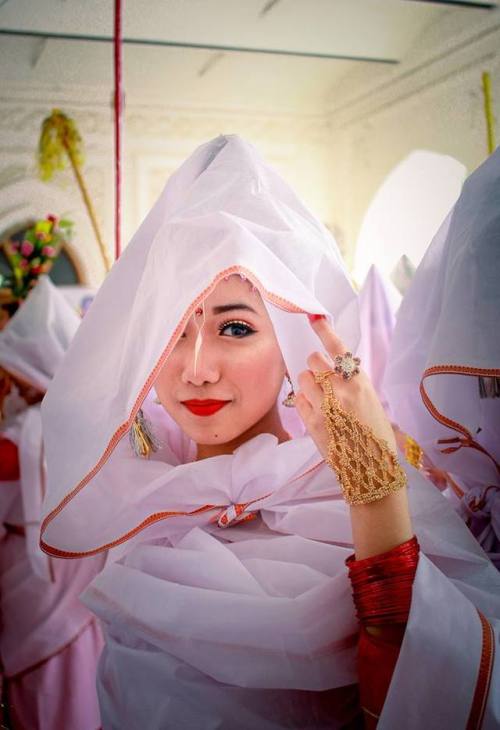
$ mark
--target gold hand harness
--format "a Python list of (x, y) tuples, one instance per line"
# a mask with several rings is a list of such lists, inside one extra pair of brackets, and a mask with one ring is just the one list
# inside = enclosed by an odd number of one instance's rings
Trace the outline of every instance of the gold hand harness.
[(406, 474), (399, 463), (396, 455), (385, 440), (377, 437), (369, 427), (364, 424), (353, 414), (344, 409), (334, 393), (330, 377), (334, 375), (333, 371), (315, 372), (315, 381), (323, 388), (324, 398), (321, 409), (325, 419), (325, 425), (328, 435), (328, 449), (326, 461), (336, 474), (346, 502), (352, 505), (366, 504), (379, 500), (404, 487), (407, 483)]

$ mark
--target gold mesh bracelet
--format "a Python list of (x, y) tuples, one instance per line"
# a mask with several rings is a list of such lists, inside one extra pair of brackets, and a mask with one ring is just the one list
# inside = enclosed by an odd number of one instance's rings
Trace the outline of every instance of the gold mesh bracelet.
[(346, 502), (352, 505), (366, 504), (379, 500), (404, 487), (407, 482), (406, 475), (398, 461), (397, 456), (384, 440), (377, 437), (369, 427), (364, 424), (353, 414), (346, 411), (335, 396), (330, 378), (335, 373), (331, 370), (314, 373), (315, 381), (323, 388), (324, 398), (321, 409), (325, 419), (325, 425), (328, 435), (328, 449), (326, 461), (336, 474)]

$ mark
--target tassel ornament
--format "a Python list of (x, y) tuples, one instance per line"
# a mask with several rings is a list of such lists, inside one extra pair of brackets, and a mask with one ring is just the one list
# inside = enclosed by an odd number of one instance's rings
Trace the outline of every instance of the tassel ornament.
[(137, 413), (129, 433), (129, 438), (131, 447), (135, 455), (142, 458), (150, 458), (151, 452), (159, 451), (160, 445), (153, 432), (151, 423), (144, 415), (141, 408)]

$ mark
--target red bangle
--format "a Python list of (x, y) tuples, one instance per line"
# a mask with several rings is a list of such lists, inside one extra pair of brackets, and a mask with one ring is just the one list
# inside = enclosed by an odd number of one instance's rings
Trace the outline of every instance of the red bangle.
[(355, 560), (355, 556), (350, 556), (346, 561), (353, 591), (353, 596), (358, 618), (365, 625), (382, 625), (390, 623), (403, 623), (407, 621), (410, 609), (413, 583), (418, 563), (419, 545), (416, 536), (383, 554), (360, 560)]

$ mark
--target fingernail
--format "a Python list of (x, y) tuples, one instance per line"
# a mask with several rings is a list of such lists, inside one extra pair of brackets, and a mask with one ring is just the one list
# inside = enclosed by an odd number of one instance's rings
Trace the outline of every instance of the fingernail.
[(316, 321), (321, 319), (325, 319), (325, 315), (319, 314), (307, 314), (308, 318), (310, 322), (316, 322)]

